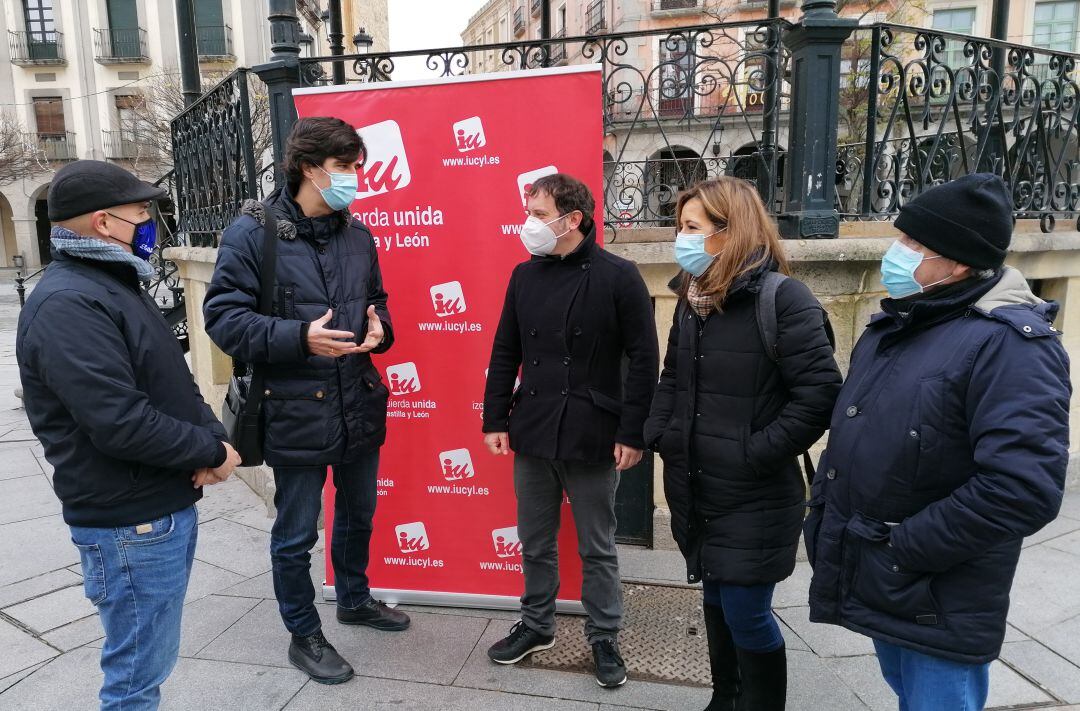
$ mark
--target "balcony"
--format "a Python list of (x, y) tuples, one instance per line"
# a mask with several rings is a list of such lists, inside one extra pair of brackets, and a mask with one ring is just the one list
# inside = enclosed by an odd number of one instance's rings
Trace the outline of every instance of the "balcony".
[(159, 152), (157, 146), (129, 130), (104, 130), (103, 135), (103, 145), (106, 158), (110, 160), (122, 160), (149, 159), (159, 157)]
[[(555, 66), (566, 64), (567, 60), (567, 51), (565, 43), (559, 42), (550, 45), (550, 65)], [(552, 40), (561, 40), (565, 38), (566, 34), (565, 27), (552, 35)]]
[(607, 28), (604, 7), (604, 0), (594, 0), (588, 7), (586, 13), (586, 34), (594, 34)]
[(532, 16), (536, 17), (540, 14), (542, 6), (542, 0), (531, 0), (530, 11)]
[(52, 31), (42, 32), (8, 31), (10, 56), (13, 64), (24, 66), (51, 65), (65, 65), (67, 61), (64, 55), (63, 38), (62, 33)]
[(524, 32), (526, 27), (525, 14), (525, 10), (524, 5), (517, 7), (514, 13), (514, 30), (515, 36), (519, 36)]
[(232, 36), (232, 28), (228, 25), (221, 26), (201, 26), (196, 28), (196, 41), (199, 60), (203, 62), (230, 62), (236, 59), (233, 49)]
[(60, 133), (39, 133), (30, 133), (27, 138), (30, 143), (36, 146), (46, 160), (51, 161), (67, 161), (77, 159), (74, 134), (70, 132)]
[(120, 29), (116, 28), (95, 29), (95, 60), (102, 65), (133, 63), (144, 63), (150, 61), (147, 49), (147, 31), (141, 28)]
[(701, 0), (653, 0), (653, 12), (697, 10), (701, 9)]

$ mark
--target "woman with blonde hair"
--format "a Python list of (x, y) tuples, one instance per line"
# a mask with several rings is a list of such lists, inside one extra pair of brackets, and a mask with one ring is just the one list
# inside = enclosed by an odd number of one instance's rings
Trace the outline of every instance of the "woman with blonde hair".
[(753, 186), (739, 179), (724, 177), (703, 182), (679, 195), (675, 257), (684, 271), (670, 283), (679, 297), (661, 377), (645, 429), (646, 442), (663, 457), (665, 494), (671, 511), (673, 534), (687, 561), (689, 583), (703, 582), (705, 616), (714, 692), (706, 711), (776, 711), (784, 708), (786, 695), (786, 657), (784, 641), (770, 608), (774, 586), (793, 572), (804, 510), (805, 487), (798, 459), (825, 432), (842, 379), (833, 356), (830, 331), (824, 309), (805, 285), (789, 276), (778, 232)]

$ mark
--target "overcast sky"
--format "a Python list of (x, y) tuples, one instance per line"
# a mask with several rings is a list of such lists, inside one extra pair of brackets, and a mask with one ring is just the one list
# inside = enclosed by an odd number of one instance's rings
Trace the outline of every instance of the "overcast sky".
[[(433, 48), (461, 45), (461, 33), (465, 28), (471, 16), (485, 4), (486, 0), (388, 0), (389, 11), (390, 51)], [(424, 58), (407, 61), (397, 61), (393, 77), (397, 80), (432, 77), (433, 73), (425, 68)]]

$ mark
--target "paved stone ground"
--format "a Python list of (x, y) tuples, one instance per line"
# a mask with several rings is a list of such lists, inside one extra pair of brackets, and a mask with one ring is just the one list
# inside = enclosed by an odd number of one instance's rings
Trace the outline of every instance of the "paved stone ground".
[[(485, 657), (485, 648), (505, 632), (515, 617), (509, 613), (409, 607), (415, 624), (406, 634), (388, 634), (336, 625), (331, 605), (321, 606), (328, 636), (357, 668), (358, 679), (332, 688), (308, 682), (286, 662), (287, 638), (277, 618), (269, 572), (268, 541), (269, 521), (259, 500), (239, 479), (211, 488), (200, 506), (201, 529), (184, 624), (181, 660), (164, 689), (164, 709), (201, 709), (317, 711), (368, 709), (564, 711), (648, 709), (683, 711), (704, 708), (709, 693), (706, 689), (633, 681), (615, 692), (600, 690), (590, 676), (550, 670), (494, 667)], [(92, 606), (82, 596), (80, 568), (51, 488), (51, 473), (12, 393), (17, 383), (13, 331), (18, 309), (8, 274), (0, 274), (0, 710), (67, 711), (95, 708), (101, 628)], [(991, 703), (993, 708), (1079, 710), (1080, 690), (1080, 491), (1068, 495), (1060, 518), (1026, 543), (1015, 585), (1009, 633), (1001, 660), (993, 665)], [(790, 710), (824, 711), (895, 710), (895, 699), (879, 677), (869, 640), (836, 628), (807, 622), (806, 593), (810, 570), (801, 562), (794, 576), (778, 588), (775, 603), (790, 650)], [(679, 584), (682, 579), (681, 559), (671, 553), (625, 548), (621, 552), (624, 577), (644, 583)], [(579, 638), (562, 638), (560, 645), (583, 645)], [(321, 555), (312, 576), (321, 582)]]

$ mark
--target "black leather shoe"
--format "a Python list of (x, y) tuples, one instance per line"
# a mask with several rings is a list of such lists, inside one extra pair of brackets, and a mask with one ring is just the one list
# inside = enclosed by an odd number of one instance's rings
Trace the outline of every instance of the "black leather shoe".
[(528, 627), (524, 623), (519, 621), (512, 627), (508, 636), (497, 642), (489, 648), (488, 653), (489, 658), (496, 663), (508, 665), (517, 663), (526, 656), (534, 652), (549, 649), (554, 646), (554, 636), (544, 636)]
[(407, 614), (390, 608), (370, 598), (366, 603), (355, 609), (337, 608), (337, 619), (341, 624), (350, 625), (361, 625), (368, 626), (381, 631), (404, 631), (410, 626), (410, 619)]
[(312, 635), (304, 637), (293, 635), (288, 654), (289, 662), (298, 669), (309, 675), (313, 681), (323, 684), (339, 684), (347, 681), (354, 676), (354, 669), (336, 651), (320, 631)]
[(619, 652), (617, 642), (613, 639), (606, 639), (596, 642), (592, 646), (597, 682), (603, 688), (614, 688), (623, 685), (627, 680), (625, 665)]

